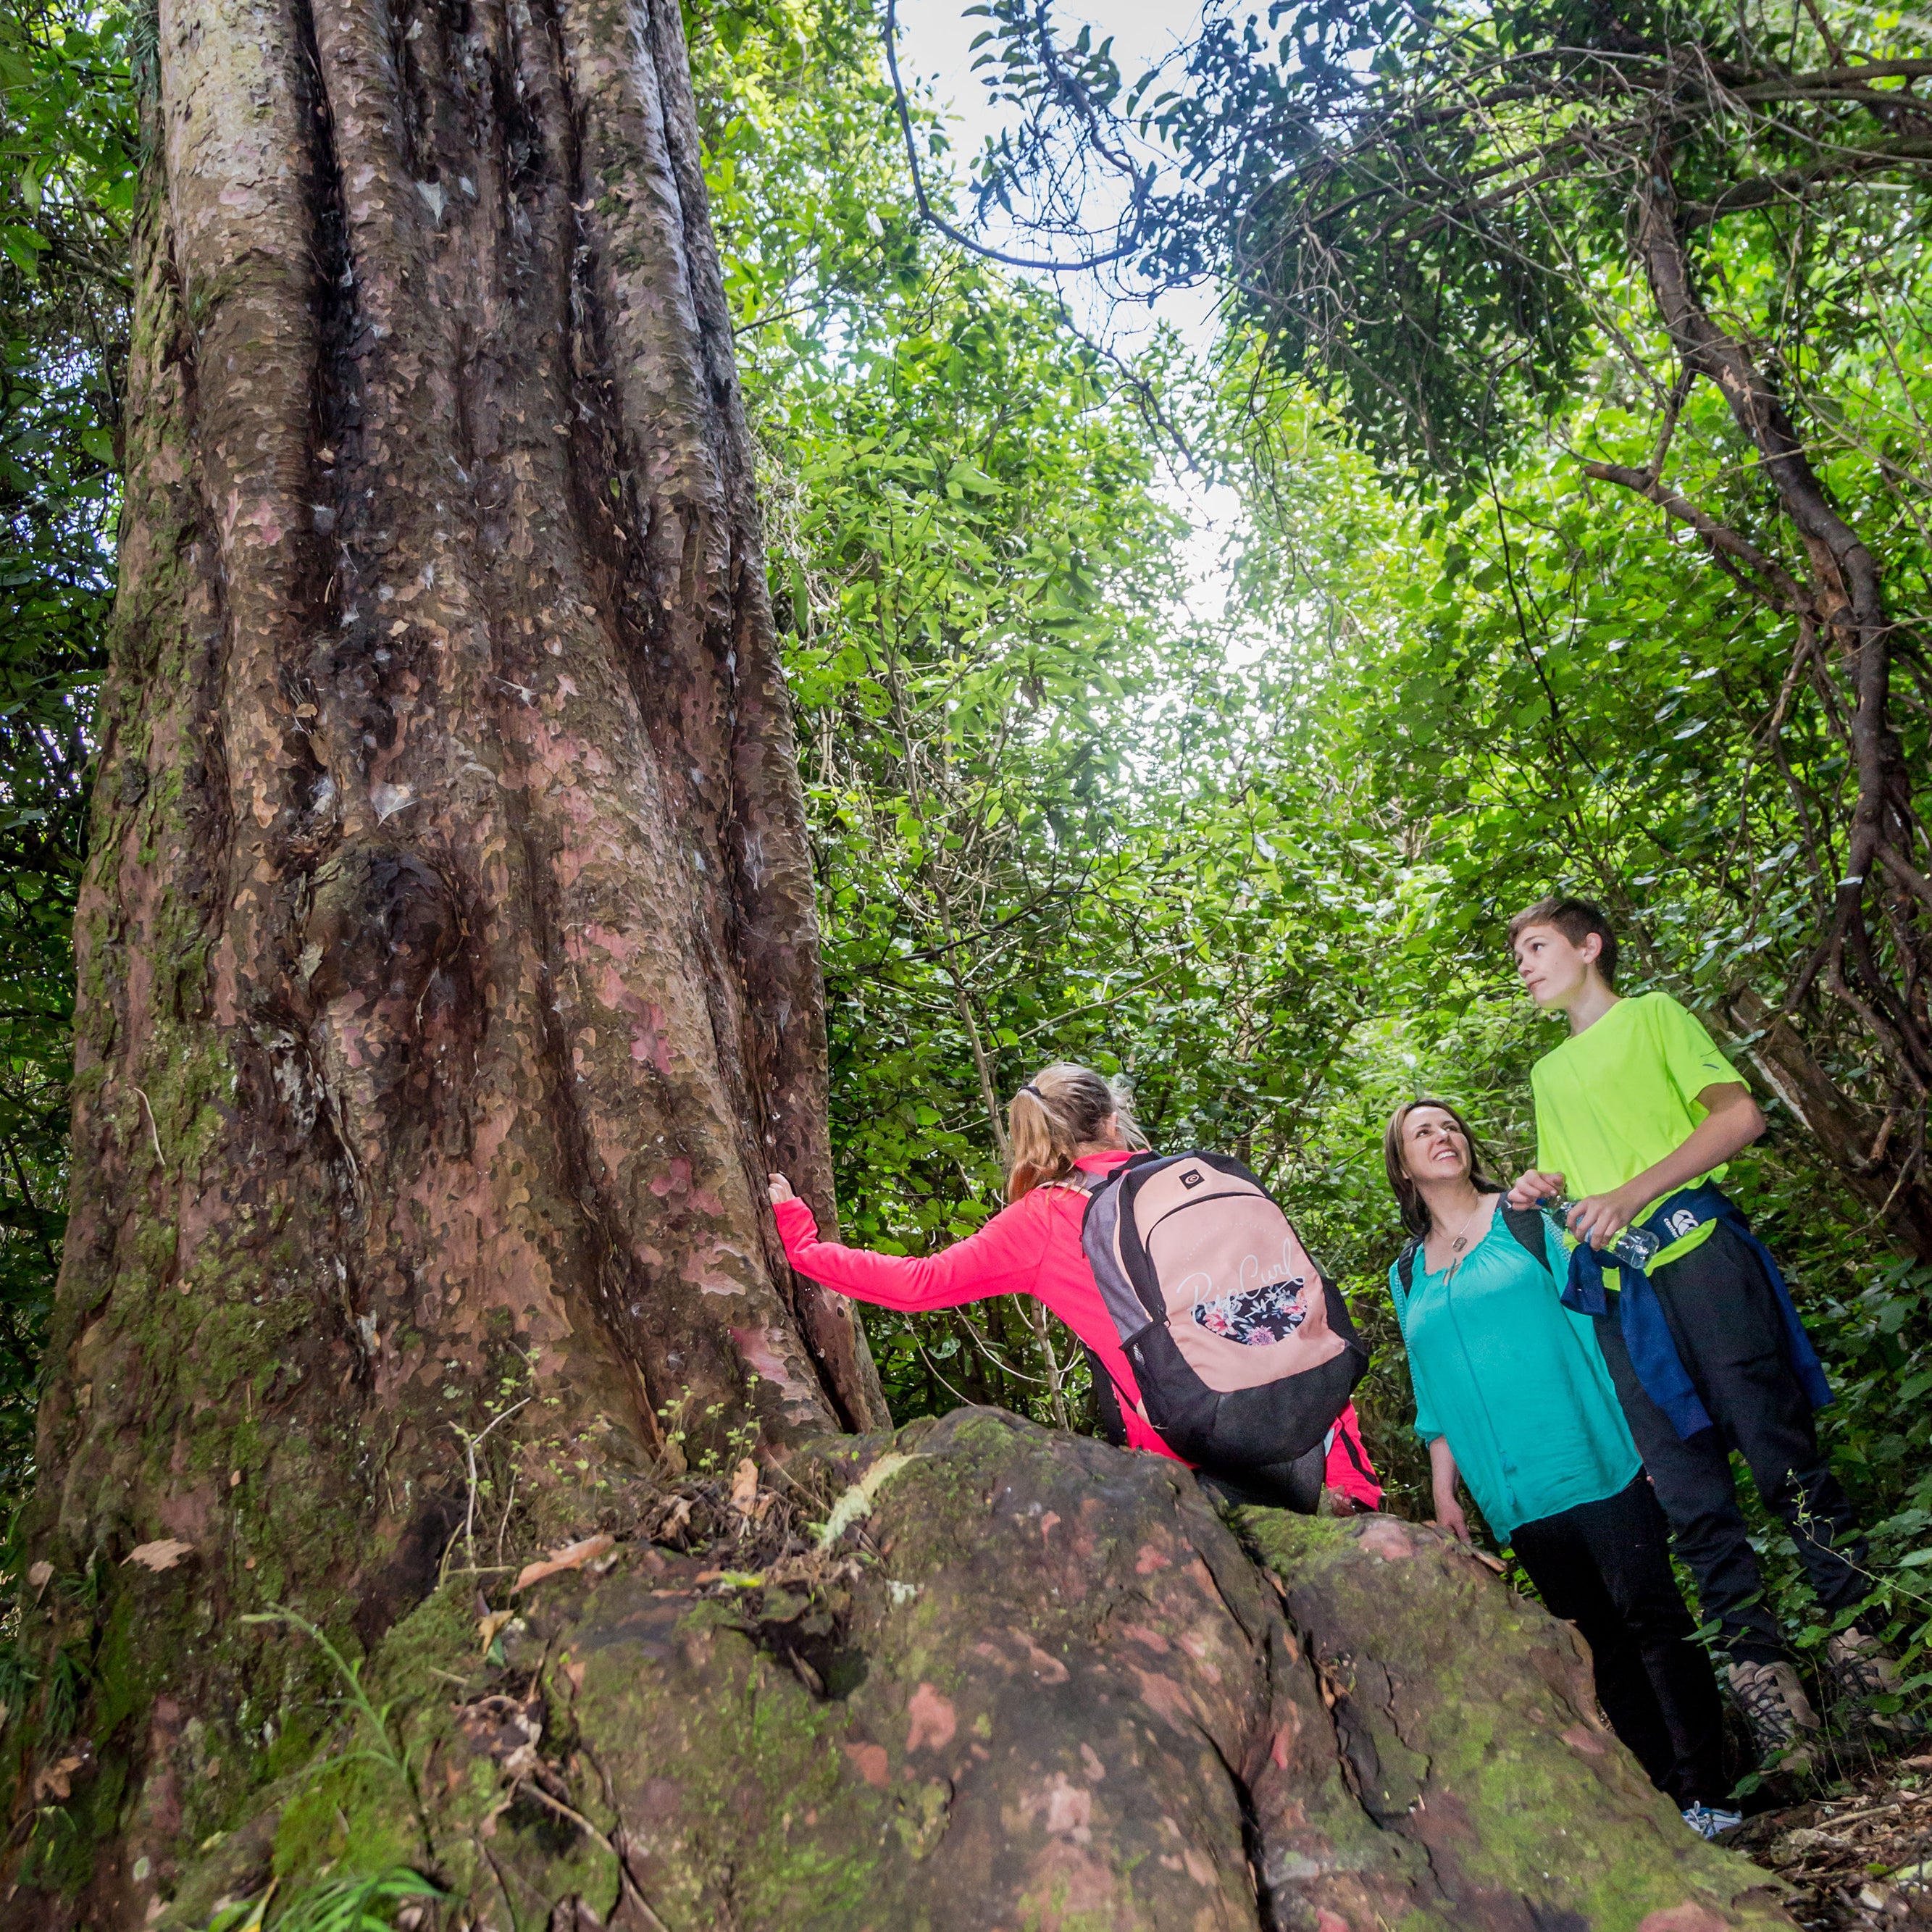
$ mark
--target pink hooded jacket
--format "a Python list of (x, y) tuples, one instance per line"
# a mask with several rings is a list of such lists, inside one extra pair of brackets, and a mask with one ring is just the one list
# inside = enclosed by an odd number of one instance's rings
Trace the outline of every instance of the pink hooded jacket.
[[(794, 1196), (775, 1203), (775, 1213), (789, 1262), (799, 1274), (853, 1298), (908, 1312), (938, 1310), (1009, 1294), (1031, 1294), (1094, 1352), (1114, 1381), (1130, 1446), (1173, 1458), (1174, 1454), (1138, 1411), (1138, 1388), (1081, 1244), (1085, 1199), (1070, 1188), (1036, 1186), (967, 1238), (927, 1257), (893, 1256), (818, 1240), (815, 1220), (808, 1204)], [(1338, 1420), (1326, 1465), (1326, 1481), (1372, 1509), (1381, 1501), (1351, 1404)], [(1121, 1150), (1084, 1156), (1075, 1163), (1083, 1172), (1106, 1174), (1130, 1157)], [(1345, 1435), (1360, 1456), (1360, 1471), (1348, 1456)]]

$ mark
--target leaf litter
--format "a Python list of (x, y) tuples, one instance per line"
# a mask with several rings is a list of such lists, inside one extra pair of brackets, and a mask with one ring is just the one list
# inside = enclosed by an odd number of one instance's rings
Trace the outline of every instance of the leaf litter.
[(192, 1544), (175, 1539), (161, 1539), (142, 1544), (132, 1550), (124, 1562), (138, 1564), (157, 1574), (173, 1568), (194, 1550)]
[(1792, 1885), (1796, 1894), (1787, 1907), (1806, 1932), (1850, 1932), (1850, 1929), (1932, 1926), (1932, 1754), (1920, 1752), (1880, 1764), (1836, 1786), (1836, 1796), (1757, 1814), (1720, 1841), (1743, 1852)]
[[(652, 1594), (729, 1600), (734, 1620), (762, 1648), (793, 1672), (815, 1697), (842, 1694), (842, 1627), (849, 1592), (866, 1561), (880, 1558), (863, 1527), (879, 1490), (916, 1456), (888, 1451), (843, 1484), (831, 1470), (806, 1463), (764, 1470), (748, 1456), (727, 1472), (684, 1473), (661, 1487), (627, 1523), (580, 1538), (523, 1565), (505, 1594), (512, 1600), (548, 1580), (574, 1572), (600, 1576), (622, 1563), (651, 1583)], [(484, 1588), (475, 1595), (482, 1679), (460, 1680), (454, 1713), (474, 1750), (495, 1762), (502, 1780), (498, 1800), (480, 1828), (483, 1838), (494, 1837), (498, 1816), (529, 1801), (594, 1834), (596, 1828), (572, 1804), (567, 1768), (548, 1756), (544, 1673), (554, 1670), (573, 1694), (582, 1688), (584, 1666), (566, 1653), (553, 1659), (548, 1639), (529, 1636), (536, 1608), (494, 1608)], [(521, 1632), (520, 1642), (542, 1642), (542, 1657), (506, 1656), (504, 1645)], [(892, 1586), (896, 1606), (916, 1592), (912, 1586)]]

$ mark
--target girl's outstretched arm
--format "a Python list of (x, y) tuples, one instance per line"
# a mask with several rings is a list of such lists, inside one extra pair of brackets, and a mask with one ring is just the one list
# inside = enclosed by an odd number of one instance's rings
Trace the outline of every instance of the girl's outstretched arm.
[(1034, 1289), (1051, 1234), (1047, 1200), (1038, 1190), (1000, 1212), (971, 1236), (928, 1257), (895, 1256), (818, 1240), (815, 1218), (781, 1175), (770, 1183), (774, 1210), (789, 1262), (800, 1274), (854, 1298), (902, 1310), (932, 1310)]

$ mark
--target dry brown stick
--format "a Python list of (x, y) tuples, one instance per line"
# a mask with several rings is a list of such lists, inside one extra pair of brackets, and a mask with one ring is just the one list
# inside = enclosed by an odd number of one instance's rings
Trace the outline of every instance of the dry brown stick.
[(532, 1778), (519, 1778), (514, 1788), (530, 1796), (591, 1836), (610, 1854), (617, 1866), (620, 1880), (628, 1896), (646, 1919), (652, 1932), (670, 1932), (668, 1927), (643, 1896), (629, 1874), (626, 1859), (611, 1839), (582, 1814), (548, 1792)]

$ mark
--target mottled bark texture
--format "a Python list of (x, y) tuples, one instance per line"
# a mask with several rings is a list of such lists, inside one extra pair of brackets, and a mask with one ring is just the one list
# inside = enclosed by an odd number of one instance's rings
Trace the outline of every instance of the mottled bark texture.
[(534, 1586), (496, 1669), (479, 1663), (467, 1590), (441, 1592), (395, 1630), (377, 1668), (377, 1697), (397, 1699), (393, 1748), (416, 1768), (412, 1794), (384, 1763), (345, 1756), (279, 1793), (188, 1874), (162, 1924), (189, 1932), (223, 1900), (257, 1897), (274, 1872), (295, 1896), (316, 1872), (412, 1864), (446, 1885), (441, 1925), (731, 1932), (1229, 1932), (1264, 1927), (1317, 1932), (1702, 1932), (1790, 1925), (1756, 1867), (1696, 1840), (1595, 1716), (1577, 1639), (1435, 1531), (1381, 1520), (1344, 1525), (1250, 1511), (1232, 1529), (1174, 1466), (976, 1409), (790, 1466), (825, 1501), (895, 1454), (862, 1528), (868, 1553), (819, 1587), (702, 1581), (701, 1560), (632, 1544), (601, 1578), (579, 1573)]
[[(788, 1450), (808, 1434), (886, 1420), (876, 1376), (848, 1306), (789, 1275), (764, 1196), (775, 1168), (830, 1210), (817, 934), (794, 745), (765, 584), (752, 471), (674, 0), (161, 0), (128, 411), (128, 493), (114, 661), (103, 706), (94, 858), (82, 902), (73, 1216), (58, 1300), (29, 1553), (52, 1567), (31, 1636), (73, 1682), (35, 1705), (41, 1767), (83, 1739), (67, 1867), (178, 1824), (190, 1766), (248, 1762), (282, 1730), (280, 1652), (238, 1616), (280, 1600), (370, 1642), (429, 1588), (470, 1497), (463, 1443), (515, 1404), (482, 1450), (486, 1540), (514, 1490), (524, 1538), (622, 1517), (629, 1477), (679, 1460), (678, 1426)], [(163, 1539), (190, 1546), (165, 1573), (125, 1560)]]

